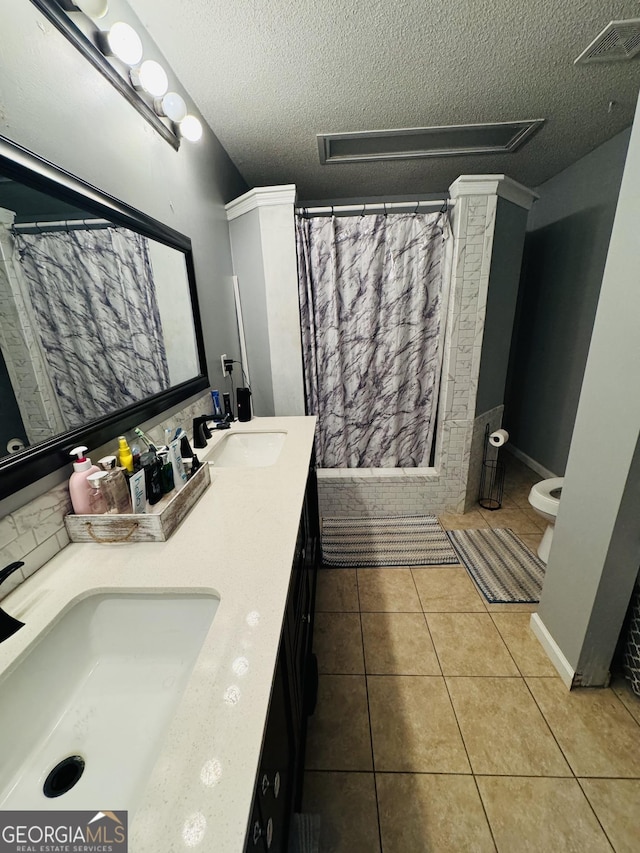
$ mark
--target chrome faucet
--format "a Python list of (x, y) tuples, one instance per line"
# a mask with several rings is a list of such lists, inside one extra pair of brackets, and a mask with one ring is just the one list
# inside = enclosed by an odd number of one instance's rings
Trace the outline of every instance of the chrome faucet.
[[(8, 614), (0, 607), (0, 642), (2, 642), (18, 631), (24, 624)], [(6, 580), (12, 573), (24, 565), (24, 563), (18, 561), (10, 564), (0, 571), (0, 584)]]

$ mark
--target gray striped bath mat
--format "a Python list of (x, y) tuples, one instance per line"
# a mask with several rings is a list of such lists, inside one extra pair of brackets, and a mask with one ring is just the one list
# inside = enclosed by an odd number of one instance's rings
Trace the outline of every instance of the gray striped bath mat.
[(462, 561), (489, 603), (538, 603), (545, 572), (545, 566), (539, 558), (531, 552), (511, 530), (505, 529), (451, 530), (448, 534)]
[(322, 521), (322, 533), (321, 540), (323, 565), (330, 567), (426, 566), (458, 563), (458, 559), (443, 529), (435, 516), (401, 516), (380, 518), (346, 518), (324, 517)]

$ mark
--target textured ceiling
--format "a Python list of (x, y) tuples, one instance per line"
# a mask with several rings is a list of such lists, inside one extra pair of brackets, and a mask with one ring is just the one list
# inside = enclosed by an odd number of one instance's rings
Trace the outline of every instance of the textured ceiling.
[[(640, 83), (640, 60), (574, 67), (573, 60), (610, 20), (640, 17), (640, 3), (596, 0), (519, 0), (248, 0), (128, 0), (250, 186), (296, 183), (300, 199), (339, 198), (443, 191), (461, 173), (505, 173), (527, 185), (536, 186), (631, 123)], [(511, 154), (320, 166), (316, 133), (546, 118), (546, 125), (518, 153)]]

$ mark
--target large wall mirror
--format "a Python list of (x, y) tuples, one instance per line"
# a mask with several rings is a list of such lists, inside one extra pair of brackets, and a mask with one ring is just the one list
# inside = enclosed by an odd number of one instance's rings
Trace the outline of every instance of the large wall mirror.
[(0, 137), (0, 499), (69, 462), (68, 449), (79, 443), (93, 447), (184, 400), (208, 386), (190, 243), (188, 238)]

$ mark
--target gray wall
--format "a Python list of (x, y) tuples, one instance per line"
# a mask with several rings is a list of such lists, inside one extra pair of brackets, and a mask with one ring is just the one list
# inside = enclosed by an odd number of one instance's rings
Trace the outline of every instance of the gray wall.
[(630, 133), (627, 129), (536, 189), (540, 196), (530, 214), (518, 307), (511, 351), (504, 423), (508, 425), (513, 445), (551, 472), (564, 475), (593, 325)]
[[(210, 378), (213, 384), (221, 380), (219, 353), (239, 351), (231, 278), (232, 262), (224, 203), (245, 191), (246, 185), (214, 135), (208, 129), (198, 145), (184, 142), (177, 153), (29, 2), (12, 4), (11, 13), (4, 14), (0, 34), (0, 133), (87, 181), (189, 236), (192, 240), (199, 300), (203, 323)], [(148, 57), (161, 58), (138, 23)], [(119, 16), (136, 25), (136, 18), (123, 3)]]
[(476, 405), (476, 416), (503, 404), (504, 400), (511, 338), (516, 307), (523, 248), (528, 211), (502, 198), (498, 198), (486, 311)]
[(637, 284), (640, 267), (640, 241), (637, 228), (640, 221), (640, 112), (637, 108), (607, 258), (567, 466), (566, 477), (538, 617), (577, 675), (578, 684), (604, 685), (640, 562), (640, 396), (637, 389), (640, 372), (640, 337), (637, 326), (640, 315), (640, 289)]

